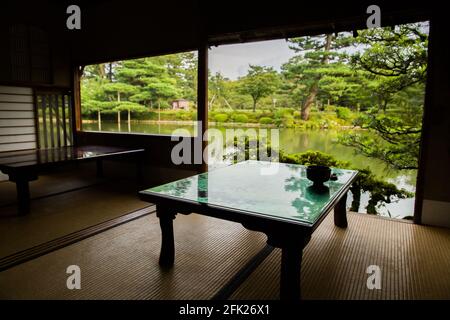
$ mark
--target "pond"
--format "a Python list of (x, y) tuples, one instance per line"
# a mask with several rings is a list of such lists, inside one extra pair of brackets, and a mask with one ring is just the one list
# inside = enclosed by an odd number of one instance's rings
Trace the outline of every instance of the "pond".
[[(350, 162), (357, 167), (362, 168), (368, 168), (380, 178), (389, 182), (393, 183), (398, 187), (414, 192), (415, 188), (417, 172), (414, 170), (394, 170), (390, 168), (380, 160), (369, 158), (357, 153), (353, 148), (340, 145), (336, 141), (339, 131), (333, 130), (304, 130), (288, 128), (279, 128), (280, 144), (280, 148), (289, 153), (293, 153), (304, 152), (308, 150), (314, 150), (323, 152), (334, 156), (336, 159)], [(193, 133), (193, 126), (189, 125), (145, 123), (136, 121), (132, 121), (131, 126), (131, 131), (134, 132), (170, 135), (175, 129), (183, 128)], [(380, 215), (395, 218), (402, 218), (406, 216), (412, 216), (414, 208), (414, 198), (401, 199), (396, 202), (376, 208)], [(117, 121), (102, 121), (102, 131), (118, 131)], [(364, 213), (366, 212), (365, 208), (369, 199), (370, 195), (366, 194), (362, 194), (360, 207), (358, 211)], [(98, 131), (98, 124), (95, 122), (83, 123), (83, 130), (90, 131)], [(128, 125), (124, 121), (121, 125), (121, 132), (128, 132)], [(233, 128), (227, 126), (226, 128), (222, 127), (215, 127), (221, 130)], [(352, 197), (350, 196), (347, 203), (350, 204)]]

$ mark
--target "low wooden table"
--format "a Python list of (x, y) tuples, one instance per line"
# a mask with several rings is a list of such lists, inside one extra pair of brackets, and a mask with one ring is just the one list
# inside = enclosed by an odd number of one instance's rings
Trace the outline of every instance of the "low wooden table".
[[(156, 204), (162, 232), (162, 242), (159, 262), (162, 267), (171, 267), (174, 262), (175, 249), (174, 244), (173, 221), (177, 213), (187, 214), (196, 213), (240, 223), (249, 230), (264, 232), (268, 238), (268, 244), (282, 249), (280, 287), (280, 299), (300, 299), (300, 278), (302, 251), (309, 241), (312, 234), (330, 211), (334, 208), (334, 222), (337, 227), (347, 228), (346, 209), (346, 195), (357, 175), (356, 171), (332, 168), (332, 173), (337, 174), (337, 181), (327, 181), (322, 188), (312, 188), (312, 182), (306, 178), (306, 167), (292, 164), (274, 164), (258, 161), (248, 161), (176, 181), (140, 192), (141, 199)], [(268, 170), (275, 170), (270, 175)]]
[[(42, 169), (49, 168), (73, 162), (90, 161), (97, 161), (97, 175), (102, 177), (103, 171), (102, 160), (107, 159), (130, 155), (134, 155), (136, 158), (138, 172), (141, 168), (142, 156), (145, 150), (143, 149), (131, 149), (118, 147), (100, 146), (81, 146), (79, 147), (67, 147), (48, 149), (38, 149), (17, 151), (5, 152), (0, 152), (0, 170), (9, 176), (9, 180), (16, 183), (18, 204), (18, 214), (25, 214), (29, 212), (30, 204), (29, 182), (38, 179), (38, 174)], [(142, 174), (138, 173), (138, 177)]]

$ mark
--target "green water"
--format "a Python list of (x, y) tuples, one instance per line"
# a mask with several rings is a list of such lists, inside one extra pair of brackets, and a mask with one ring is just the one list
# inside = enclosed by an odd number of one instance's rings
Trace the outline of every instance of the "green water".
[[(417, 174), (415, 170), (401, 171), (391, 169), (382, 162), (376, 159), (369, 158), (357, 153), (353, 148), (348, 147), (337, 144), (336, 140), (341, 131), (329, 130), (321, 130), (309, 131), (287, 128), (279, 128), (280, 148), (289, 153), (303, 152), (309, 150), (316, 150), (333, 155), (336, 159), (350, 162), (357, 167), (362, 168), (368, 168), (379, 177), (409, 191), (415, 191), (416, 176)], [(176, 129), (185, 129), (191, 133), (194, 133), (194, 125), (158, 124), (149, 124), (136, 121), (131, 123), (131, 131), (134, 132), (154, 134), (165, 134), (170, 135)], [(399, 218), (412, 215), (414, 207), (414, 198), (402, 199), (394, 203), (388, 204), (378, 210), (383, 215)], [(118, 131), (118, 126), (116, 122), (112, 121), (102, 121), (102, 131)], [(98, 123), (83, 123), (83, 130), (98, 131)], [(361, 202), (360, 212), (365, 212), (365, 208), (370, 195), (362, 195)], [(122, 122), (120, 132), (128, 132), (128, 126), (126, 122)], [(232, 127), (215, 127), (223, 132)]]

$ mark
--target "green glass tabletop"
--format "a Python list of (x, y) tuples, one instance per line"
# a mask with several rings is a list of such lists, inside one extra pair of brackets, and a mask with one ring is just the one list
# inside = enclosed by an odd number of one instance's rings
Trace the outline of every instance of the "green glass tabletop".
[(313, 224), (324, 213), (328, 211), (331, 204), (344, 188), (348, 189), (357, 173), (356, 171), (332, 168), (332, 173), (337, 174), (337, 180), (325, 182), (325, 187), (318, 190), (312, 187), (312, 182), (306, 178), (306, 166), (290, 164), (272, 164), (260, 161), (247, 161), (236, 164), (152, 188), (141, 192), (148, 194), (185, 201), (196, 202), (273, 217), (300, 223)]

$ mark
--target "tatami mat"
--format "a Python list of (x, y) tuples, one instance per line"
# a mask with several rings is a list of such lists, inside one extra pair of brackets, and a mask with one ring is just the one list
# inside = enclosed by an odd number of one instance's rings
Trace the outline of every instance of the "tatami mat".
[[(315, 232), (310, 242), (304, 251), (302, 266), (302, 299), (450, 299), (450, 230), (423, 226), (383, 219), (362, 214), (349, 213), (349, 227), (345, 230), (337, 228), (333, 225), (333, 214), (329, 215)], [(234, 294), (231, 299), (279, 299), (279, 268), (281, 253), (280, 249), (275, 249), (272, 253)], [(368, 290), (367, 285), (368, 275), (366, 271), (369, 265), (378, 265), (381, 271), (381, 289)]]
[[(139, 200), (134, 182), (116, 181), (111, 183), (93, 186), (31, 201), (31, 213), (24, 216), (19, 216), (15, 214), (0, 217), (0, 258), (32, 247), (82, 229), (125, 214), (149, 205)], [(0, 211), (8, 210), (15, 211), (15, 207), (0, 208)]]
[[(153, 214), (117, 227), (62, 249), (25, 263), (0, 273), (0, 298), (5, 299), (210, 299), (256, 254), (265, 246), (265, 235), (248, 231), (238, 224), (197, 215), (178, 215), (174, 222), (176, 245), (176, 259), (174, 268), (169, 271), (162, 271), (158, 264), (160, 244), (160, 230), (158, 218)], [(69, 290), (66, 286), (66, 268), (74, 263), (81, 268), (81, 290)]]
[[(174, 223), (176, 243), (176, 259), (174, 268), (169, 271), (162, 271), (158, 264), (160, 244), (160, 230), (157, 216), (151, 214), (20, 265), (0, 273), (0, 298), (9, 299), (210, 299), (222, 289), (265, 245), (265, 235), (248, 231), (238, 224), (193, 214), (188, 216), (178, 215)], [(366, 215), (349, 213), (349, 228), (341, 229), (334, 226), (332, 214), (328, 216), (314, 234), (304, 253), (302, 279), (302, 294), (304, 299), (450, 299), (450, 230), (421, 226), (378, 218)], [(231, 299), (278, 299), (280, 250), (276, 248), (234, 293)], [(66, 285), (66, 268), (73, 263), (81, 267), (81, 290), (67, 290)], [(368, 265), (378, 265), (381, 271), (381, 289), (369, 290), (366, 285), (369, 276), (366, 272)]]

